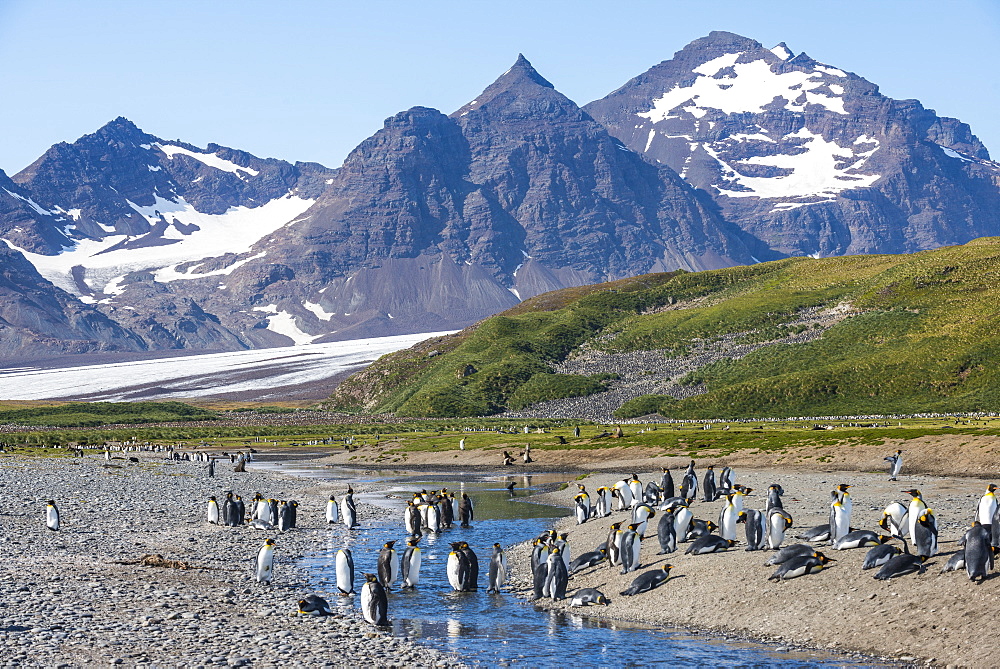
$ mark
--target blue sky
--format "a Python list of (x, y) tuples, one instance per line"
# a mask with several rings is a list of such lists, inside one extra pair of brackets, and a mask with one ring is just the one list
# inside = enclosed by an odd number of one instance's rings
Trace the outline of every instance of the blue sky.
[(56, 142), (74, 140), (122, 114), (151, 134), (203, 146), (212, 141), (260, 155), (339, 166), (350, 149), (380, 128), (385, 117), (418, 104), (451, 112), (469, 100), (511, 65), (520, 51), (561, 91), (581, 105), (600, 97), (712, 30), (729, 30), (771, 45), (784, 41), (795, 51), (864, 76), (894, 98), (915, 98), (942, 114), (967, 121), (996, 157), (1000, 157), (1000, 80), (995, 73), (1000, 43), (1000, 4), (997, 0), (758, 1), (565, 2), (540, 0), (494, 2), (427, 0), (349, 2), (329, 1), (87, 1), (0, 0), (0, 58), (5, 99), (0, 106), (0, 167), (13, 175)]

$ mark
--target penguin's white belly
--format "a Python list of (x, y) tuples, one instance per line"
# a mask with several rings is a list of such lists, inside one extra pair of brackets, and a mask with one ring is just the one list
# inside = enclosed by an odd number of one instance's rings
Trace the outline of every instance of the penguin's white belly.
[(422, 558), (419, 549), (415, 549), (411, 555), (406, 579), (405, 580), (404, 585), (411, 587), (418, 585), (420, 568), (421, 568)]
[(374, 586), (370, 583), (365, 583), (362, 588), (361, 597), (361, 610), (366, 621), (374, 625), (377, 621), (376, 603), (374, 593)]
[(459, 579), (459, 560), (456, 553), (452, 552), (447, 559), (446, 570), (449, 583), (455, 590), (461, 590), (461, 583)]
[(266, 547), (261, 550), (258, 556), (256, 577), (258, 582), (267, 583), (271, 582), (273, 571), (273, 549)]
[(328, 502), (327, 507), (326, 515), (328, 523), (334, 523), (338, 522), (339, 518), (339, 514), (337, 504), (331, 501), (332, 502)]
[(353, 591), (353, 584), (351, 576), (351, 569), (346, 556), (344, 553), (338, 553), (336, 559), (336, 576), (338, 589), (343, 593), (348, 594)]

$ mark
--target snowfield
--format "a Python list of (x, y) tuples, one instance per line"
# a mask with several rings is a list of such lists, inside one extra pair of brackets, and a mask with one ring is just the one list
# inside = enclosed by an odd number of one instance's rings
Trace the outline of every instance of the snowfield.
[(407, 348), (421, 341), (448, 333), (441, 332), (404, 335), (289, 347), (194, 355), (147, 360), (57, 368), (32, 367), (27, 365), (0, 371), (0, 399), (21, 400), (69, 400), (108, 401), (151, 400), (208, 397), (226, 397), (247, 400), (321, 399), (329, 395), (334, 386), (333, 378), (346, 372), (353, 372), (385, 354)]

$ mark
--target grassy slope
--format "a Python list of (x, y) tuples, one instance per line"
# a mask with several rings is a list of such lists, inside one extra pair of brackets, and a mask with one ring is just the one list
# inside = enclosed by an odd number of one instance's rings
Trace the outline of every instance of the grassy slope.
[(961, 246), (901, 256), (854, 256), (818, 260), (802, 258), (708, 272), (652, 275), (540, 296), (449, 338), (387, 356), (343, 384), (330, 402), (339, 408), (428, 416), (488, 414), (531, 398), (516, 393), (534, 376), (532, 386), (569, 387), (567, 380), (543, 376), (577, 346), (601, 333), (593, 345), (610, 351), (664, 349), (677, 355), (697, 340), (730, 333), (748, 333), (748, 339), (773, 336), (803, 308), (849, 303), (861, 312), (830, 328), (821, 339), (805, 344), (768, 346), (742, 360), (714, 363), (696, 374), (710, 392), (681, 401), (664, 401), (662, 411), (674, 417), (717, 417), (862, 414), (894, 412), (1000, 410), (999, 377), (994, 364), (1000, 349), (997, 331), (1000, 291), (1000, 238), (987, 238)]

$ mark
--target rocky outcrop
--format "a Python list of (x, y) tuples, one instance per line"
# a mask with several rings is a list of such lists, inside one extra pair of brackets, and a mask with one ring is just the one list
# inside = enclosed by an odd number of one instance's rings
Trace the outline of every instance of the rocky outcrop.
[(585, 109), (630, 148), (678, 171), (689, 183), (714, 197), (725, 217), (775, 250), (790, 255), (828, 256), (861, 253), (901, 253), (933, 248), (1000, 233), (1000, 169), (967, 125), (955, 119), (939, 117), (915, 100), (895, 100), (881, 95), (875, 85), (858, 76), (818, 62), (803, 53), (795, 55), (782, 43), (769, 50), (753, 40), (726, 32), (712, 32)]

